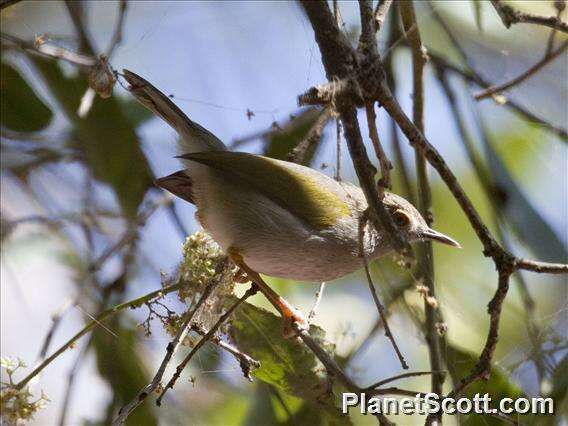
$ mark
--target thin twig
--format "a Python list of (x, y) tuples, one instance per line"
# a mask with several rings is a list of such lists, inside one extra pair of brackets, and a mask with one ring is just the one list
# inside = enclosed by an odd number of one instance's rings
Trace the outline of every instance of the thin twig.
[(420, 371), (418, 372), (413, 372), (403, 373), (377, 382), (365, 388), (364, 387), (364, 391), (368, 391), (373, 389), (378, 388), (383, 385), (395, 381), (406, 378), (413, 377), (428, 375), (441, 374), (445, 374), (445, 371), (435, 372), (437, 371)]
[[(234, 346), (224, 341), (218, 336), (213, 336), (210, 340), (210, 342), (234, 356), (239, 363), (244, 377), (248, 380), (252, 382), (253, 380), (251, 373), (254, 369), (258, 369), (261, 365), (260, 362), (254, 359)], [(192, 325), (192, 330), (204, 337), (207, 333), (203, 328), (195, 324)]]
[(298, 164), (307, 165), (319, 143), (321, 140), (325, 127), (331, 118), (332, 116), (332, 112), (331, 108), (327, 107), (320, 114), (304, 139), (298, 143), (287, 156), (287, 161), (293, 162)]
[(568, 273), (568, 264), (555, 263), (541, 262), (522, 258), (518, 258), (515, 263), (516, 269), (521, 270), (525, 270), (540, 273), (563, 274)]
[(61, 426), (68, 424), (66, 420), (68, 411), (73, 394), (73, 390), (76, 376), (78, 372), (83, 366), (83, 362), (89, 350), (92, 339), (92, 335), (82, 348), (80, 352), (76, 358), (72, 367), (67, 376), (66, 386), (58, 424)]
[[(359, 393), (363, 392), (363, 388), (359, 387), (350, 379), (333, 359), (313, 338), (308, 331), (304, 329), (297, 323), (293, 323), (293, 327), (298, 336), (303, 342), (314, 354), (323, 365), (330, 376), (338, 379), (340, 383), (350, 391), (355, 393)], [(394, 395), (403, 395), (415, 397), (418, 392), (405, 390), (400, 388), (390, 387), (392, 388), (373, 389), (366, 393), (369, 396)], [(384, 415), (380, 414), (379, 419), (381, 425), (393, 425)]]
[[(374, 108), (374, 103), (366, 103), (366, 114), (369, 131), (369, 136), (372, 142), (379, 164), (381, 172), (381, 177), (379, 181), (379, 186), (384, 192), (384, 189), (392, 189), (392, 185), (390, 175), (390, 170), (392, 169), (392, 165), (385, 152), (382, 146), (379, 136), (376, 124), (376, 114)], [(384, 193), (380, 193), (381, 197)]]
[(89, 55), (94, 57), (97, 56), (95, 49), (87, 30), (85, 20), (85, 3), (71, 0), (65, 0), (65, 4), (66, 6), (76, 32), (79, 38), (80, 46), (80, 52), (84, 52)]
[(366, 213), (359, 219), (359, 256), (362, 258), (368, 285), (385, 330), (385, 334), (390, 341), (395, 351), (401, 365), (403, 369), (408, 369), (409, 367), (396, 342), (388, 324), (387, 317), (387, 313), (377, 294), (370, 272), (364, 244), (365, 234), (365, 229), (367, 224)]
[(340, 12), (339, 1), (337, 0), (333, 0), (333, 7), (334, 15), (337, 27), (341, 29), (343, 26), (343, 20)]
[(343, 159), (342, 148), (343, 144), (342, 137), (342, 127), (339, 118), (336, 118), (336, 161), (335, 180), (338, 182), (342, 180), (342, 167)]
[[(458, 40), (457, 36), (446, 21), (432, 4), (428, 2), (433, 17), (440, 25), (449, 38), (454, 47), (467, 68), (467, 70), (463, 70), (450, 63), (440, 56), (430, 52), (430, 58), (435, 64), (460, 75), (469, 81), (474, 83), (484, 89), (494, 86), (494, 84), (484, 79), (479, 73), (475, 71), (473, 66), (467, 55), (465, 50)], [(527, 120), (538, 124), (559, 136), (564, 142), (568, 142), (568, 134), (565, 130), (546, 121), (536, 115), (514, 101), (502, 95), (495, 99), (500, 105), (504, 105), (517, 113)]]
[(530, 13), (521, 12), (502, 2), (502, 0), (491, 0), (492, 3), (503, 23), (508, 28), (510, 28), (512, 24), (523, 23), (534, 24), (549, 27), (568, 34), (568, 24), (562, 21), (560, 17), (552, 16), (542, 16)]
[(170, 380), (166, 385), (156, 401), (156, 403), (159, 407), (163, 398), (169, 389), (174, 387), (174, 385), (189, 362), (197, 352), (207, 341), (211, 340), (217, 331), (230, 317), (235, 310), (237, 308), (247, 299), (253, 295), (259, 290), (257, 286), (254, 282), (242, 297), (241, 297), (232, 305), (226, 311), (203, 337), (202, 337), (178, 366), (174, 374)]
[(476, 100), (481, 100), (493, 96), (520, 84), (535, 74), (561, 54), (568, 48), (568, 41), (565, 41), (558, 49), (546, 56), (523, 73), (507, 82), (500, 85), (492, 86), (473, 95)]
[(0, 38), (4, 41), (6, 41), (19, 48), (31, 53), (40, 55), (56, 59), (61, 59), (71, 63), (71, 64), (82, 67), (92, 67), (96, 64), (96, 60), (92, 57), (79, 54), (71, 51), (62, 47), (52, 45), (47, 43), (40, 37), (37, 38), (35, 42), (28, 42), (17, 37), (4, 33), (0, 33)]
[(111, 245), (90, 265), (89, 271), (94, 271), (99, 270), (102, 265), (111, 257), (120, 250), (138, 237), (138, 228), (144, 225), (146, 222), (161, 206), (170, 204), (173, 202), (173, 198), (169, 194), (161, 197), (158, 201), (153, 203), (144, 211), (140, 213), (134, 221), (134, 222), (129, 225), (129, 228), (118, 241)]
[(326, 283), (325, 282), (321, 282), (321, 283), (317, 292), (316, 291), (315, 300), (313, 306), (308, 315), (308, 321), (310, 321), (314, 319), (316, 315), (319, 304), (322, 298)]
[(13, 5), (21, 1), (22, 0), (1, 0), (0, 3), (0, 10), (4, 10), (3, 9)]
[(65, 314), (76, 302), (76, 298), (70, 298), (63, 303), (51, 317), (52, 323), (47, 333), (41, 348), (38, 358), (38, 362), (42, 362), (45, 358), (54, 335), (63, 318)]
[[(379, 61), (359, 61), (356, 66), (365, 68), (349, 73), (355, 65), (351, 62), (354, 52), (348, 48), (348, 44), (343, 34), (337, 32), (326, 3), (303, 1), (303, 5), (316, 36), (328, 78), (335, 75), (341, 79), (333, 83), (334, 95), (340, 111), (346, 123), (355, 126), (356, 118), (350, 110), (358, 99), (377, 100), (395, 120), (414, 148), (421, 150), (428, 161), (437, 171), (451, 192), (465, 214), (484, 248), (484, 255), (493, 259), (499, 273), (499, 280), (496, 292), (489, 305), (490, 325), (484, 348), (479, 361), (462, 383), (454, 389), (454, 394), (461, 392), (467, 386), (477, 380), (490, 374), (492, 360), (498, 337), (501, 309), (508, 291), (510, 274), (514, 271), (515, 257), (499, 245), (485, 224), (471, 201), (462, 188), (456, 177), (443, 158), (411, 120), (406, 115), (390, 91), (385, 81), (373, 81), (373, 77), (380, 79), (385, 77)], [(316, 105), (318, 94), (326, 94), (326, 88), (320, 87), (309, 90), (305, 99)], [(337, 96), (336, 89), (341, 86), (345, 92)], [(349, 144), (350, 129), (346, 126)], [(430, 418), (439, 418), (441, 414), (437, 413)], [(361, 5), (361, 9), (369, 7), (366, 3)], [(361, 10), (361, 16), (369, 14)], [(363, 34), (365, 29), (362, 22)], [(358, 85), (358, 89), (353, 88)]]
[[(437, 324), (443, 322), (438, 306), (430, 302), (436, 295), (432, 243), (427, 241), (421, 243), (417, 251), (418, 268), (421, 279), (428, 289), (429, 298), (424, 298), (424, 305), (426, 320), (424, 329), (429, 355), (430, 363), (432, 371), (442, 371), (444, 367), (444, 361), (442, 351), (442, 339), (437, 330)], [(424, 68), (427, 58), (426, 51), (422, 44), (419, 28), (412, 2), (401, 2), (400, 9), (402, 20), (412, 51), (413, 77), (413, 122), (417, 129), (424, 135)], [(428, 226), (432, 226), (433, 222), (432, 203), (432, 197), (426, 159), (422, 149), (415, 148), (415, 157), (418, 185), (418, 207)], [(431, 391), (441, 397), (445, 375), (441, 374), (433, 374), (431, 378)], [(414, 31), (408, 31), (414, 27)]]
[(379, 1), (375, 9), (374, 15), (376, 31), (379, 32), (382, 27), (387, 14), (394, 0), (379, 0)]
[(116, 26), (112, 37), (109, 45), (106, 52), (106, 56), (109, 58), (111, 57), (116, 47), (121, 43), (123, 35), (123, 27), (127, 9), (127, 0), (120, 0), (119, 5), (119, 14)]
[[(370, 209), (370, 220), (377, 229), (384, 229), (394, 249), (409, 260), (413, 257), (410, 245), (403, 234), (394, 223), (392, 218), (380, 199), (374, 177), (376, 170), (369, 160), (363, 141), (357, 117), (356, 105), (352, 98), (344, 99), (338, 98), (336, 102), (336, 109), (341, 118), (349, 151), (362, 189)], [(347, 77), (351, 71), (351, 66), (345, 58), (353, 58), (352, 48), (342, 32), (337, 28), (334, 18), (326, 4), (318, 2), (302, 1), (303, 6), (309, 18), (313, 25), (325, 25), (327, 34), (322, 35), (316, 30), (316, 40), (324, 57), (328, 80), (333, 81)], [(371, 49), (376, 43), (374, 31), (374, 24), (365, 21), (359, 45), (365, 51)], [(372, 17), (372, 7), (370, 11), (370, 2), (364, 2), (363, 13)], [(335, 93), (335, 87), (330, 93), (332, 99)], [(300, 103), (306, 99), (299, 99)]]
[[(397, 172), (398, 170), (402, 183), (404, 197), (414, 205), (416, 204), (413, 187), (406, 163), (403, 155), (396, 122), (389, 115), (391, 141)], [(386, 42), (387, 46), (391, 46), (398, 40), (402, 38), (399, 20), (399, 15), (395, 9), (390, 15), (389, 26), (389, 32)], [(388, 55), (383, 59), (383, 63), (388, 84), (392, 92), (396, 94), (397, 86), (397, 82), (395, 75), (393, 61), (393, 55)], [(394, 6), (396, 10), (397, 5)]]
[[(500, 197), (495, 190), (495, 186), (491, 172), (482, 162), (474, 148), (474, 144), (470, 134), (466, 128), (465, 119), (459, 108), (456, 98), (448, 80), (445, 70), (440, 67), (436, 66), (437, 77), (446, 96), (457, 127), (460, 134), (460, 140), (464, 146), (477, 177), (490, 202), (489, 204), (492, 208), (496, 231), (500, 241), (508, 251), (510, 249), (509, 245), (501, 230), (501, 223), (505, 223), (502, 209), (500, 208), (501, 202)], [(541, 332), (535, 317), (534, 302), (522, 274), (515, 275), (527, 317), (527, 331), (533, 347), (534, 360), (540, 384), (542, 382), (545, 372), (542, 355), (542, 349), (540, 339)], [(487, 137), (484, 127), (480, 125), (480, 131), (483, 137)], [(455, 377), (454, 372), (451, 377)]]
[(151, 382), (134, 397), (129, 403), (125, 405), (119, 410), (118, 415), (113, 421), (113, 425), (122, 425), (133, 411), (152, 393), (159, 387), (166, 369), (171, 360), (182, 344), (190, 329), (191, 323), (196, 313), (205, 302), (212, 292), (219, 284), (232, 266), (227, 259), (218, 266), (216, 279), (210, 281), (203, 291), (197, 302), (184, 314), (178, 331), (170, 343), (166, 346), (166, 353), (160, 365)]
[[(552, 29), (547, 42), (547, 46), (545, 52), (544, 57), (547, 57), (553, 50), (556, 37), (557, 33), (557, 29)], [(565, 0), (554, 1), (555, 8), (557, 9), (557, 19), (561, 19), (562, 12), (565, 8), (566, 4)]]
[(54, 360), (68, 349), (74, 345), (76, 341), (99, 325), (102, 321), (128, 308), (135, 308), (140, 306), (145, 302), (154, 298), (179, 290), (184, 284), (180, 282), (176, 284), (157, 290), (135, 299), (117, 305), (102, 312), (93, 320), (89, 322), (86, 326), (73, 336), (40, 364), (25, 377), (15, 385), (16, 389), (21, 390), (31, 379), (37, 375)]

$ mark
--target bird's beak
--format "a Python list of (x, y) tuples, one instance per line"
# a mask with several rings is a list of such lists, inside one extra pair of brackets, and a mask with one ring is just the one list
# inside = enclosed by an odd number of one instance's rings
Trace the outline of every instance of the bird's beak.
[(427, 240), (432, 240), (454, 247), (461, 248), (461, 245), (456, 241), (448, 236), (441, 233), (432, 229), (428, 229), (422, 233), (423, 238)]

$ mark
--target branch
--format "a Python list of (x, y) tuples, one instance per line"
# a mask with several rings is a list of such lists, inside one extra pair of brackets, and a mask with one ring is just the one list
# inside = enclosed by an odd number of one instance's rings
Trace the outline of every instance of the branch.
[(327, 107), (319, 116), (303, 140), (298, 143), (287, 156), (287, 161), (305, 165), (310, 153), (313, 153), (317, 145), (321, 139), (325, 128), (332, 115), (332, 108)]
[[(396, 122), (389, 116), (391, 140), (392, 147), (397, 170), (401, 179), (404, 190), (404, 197), (414, 205), (416, 204), (413, 187), (402, 151)], [(399, 40), (403, 38), (398, 18), (399, 14), (393, 12), (390, 17), (389, 24), (389, 31), (386, 43), (387, 46), (393, 46)], [(397, 82), (394, 74), (393, 65), (393, 55), (389, 54), (383, 60), (383, 64), (388, 85), (392, 92), (396, 94)]]
[(21, 1), (22, 0), (1, 0), (0, 3), (0, 10), (4, 10), (3, 9), (13, 5)]
[(310, 321), (316, 316), (317, 309), (322, 298), (325, 287), (326, 282), (321, 282), (321, 283), (317, 292), (316, 291), (315, 300), (313, 306), (308, 315), (307, 319)]
[(0, 33), (0, 38), (19, 48), (31, 53), (51, 58), (64, 60), (76, 66), (91, 68), (98, 62), (93, 57), (79, 54), (71, 51), (62, 47), (56, 46), (47, 43), (40, 35), (35, 42), (29, 42), (8, 34)]
[[(557, 33), (556, 29), (552, 29), (549, 36), (546, 49), (545, 52), (545, 57), (549, 55), (552, 51), (554, 47), (554, 44)], [(554, 5), (557, 10), (557, 19), (561, 19), (561, 15), (566, 6), (566, 0), (556, 0), (555, 2), (554, 0)]]
[(488, 305), (488, 312), (490, 316), (490, 326), (486, 342), (477, 364), (468, 376), (461, 380), (460, 384), (452, 391), (448, 395), (448, 397), (453, 397), (458, 395), (470, 384), (479, 379), (489, 379), (491, 371), (491, 362), (498, 340), (498, 335), (501, 311), (504, 300), (508, 291), (510, 277), (515, 268), (512, 263), (506, 263), (498, 266), (498, 273), (499, 277), (497, 291)]
[[(440, 25), (449, 38), (453, 46), (459, 54), (468, 71), (464, 71), (448, 62), (440, 56), (430, 53), (430, 58), (436, 65), (441, 66), (445, 69), (461, 75), (469, 81), (485, 89), (494, 85), (483, 79), (474, 69), (467, 55), (465, 50), (461, 45), (453, 31), (442, 16), (438, 12), (436, 8), (429, 2), (428, 4), (434, 18)], [(536, 123), (554, 133), (566, 142), (568, 139), (568, 133), (563, 129), (549, 123), (532, 113), (522, 106), (502, 95), (496, 100), (500, 105), (504, 105), (513, 110), (527, 120)]]
[(208, 341), (211, 340), (217, 331), (229, 318), (235, 310), (237, 308), (247, 299), (258, 291), (257, 285), (254, 282), (242, 297), (241, 297), (232, 305), (227, 310), (211, 328), (199, 341), (192, 349), (189, 353), (178, 366), (173, 376), (164, 388), (164, 389), (156, 401), (156, 405), (160, 406), (163, 398), (169, 389), (173, 387), (188, 363), (202, 346)]
[(343, 140), (342, 133), (342, 128), (340, 120), (336, 117), (336, 161), (335, 180), (341, 181), (343, 159), (342, 158), (343, 154), (342, 153), (342, 145), (343, 147), (342, 138)]
[(173, 339), (166, 347), (166, 353), (152, 381), (143, 389), (127, 404), (120, 408), (118, 415), (113, 421), (113, 425), (122, 425), (133, 411), (152, 393), (160, 386), (162, 378), (169, 363), (182, 344), (190, 329), (190, 325), (196, 313), (205, 302), (212, 292), (222, 280), (232, 265), (227, 259), (219, 265), (216, 279), (211, 280), (204, 290), (196, 304), (186, 311), (182, 318), (181, 324), (178, 331)]
[(381, 29), (387, 14), (394, 0), (379, 0), (376, 8), (374, 13), (374, 17), (376, 30), (378, 33)]
[[(383, 204), (374, 180), (376, 170), (369, 160), (363, 141), (357, 117), (356, 105), (351, 97), (339, 98), (335, 97), (335, 104), (342, 121), (346, 139), (351, 157), (353, 161), (358, 178), (370, 209), (370, 219), (376, 229), (385, 229), (394, 249), (407, 258), (412, 258), (412, 249), (404, 236), (394, 223), (391, 216)], [(352, 50), (344, 35), (338, 29), (328, 6), (325, 2), (303, 0), (302, 4), (311, 22), (318, 45), (322, 53), (322, 58), (328, 79), (332, 81), (348, 77), (353, 70), (355, 57), (357, 53)], [(375, 26), (366, 24), (361, 39), (361, 47), (367, 49), (374, 44), (375, 37), (368, 34)], [(367, 10), (365, 16), (369, 15), (367, 5), (361, 9)], [(330, 100), (334, 98), (334, 93), (329, 93)], [(308, 93), (304, 100), (309, 100), (310, 95)], [(350, 85), (350, 79), (346, 85)]]
[(128, 308), (134, 309), (140, 306), (150, 300), (170, 293), (179, 290), (183, 284), (182, 282), (152, 292), (133, 300), (117, 305), (102, 312), (94, 319), (90, 322), (81, 330), (72, 337), (51, 355), (47, 358), (30, 373), (14, 386), (17, 390), (21, 390), (32, 378), (36, 376), (46, 367), (60, 355), (75, 344), (76, 341), (100, 324), (106, 319)]
[(568, 264), (552, 263), (542, 262), (520, 258), (518, 258), (515, 263), (516, 269), (525, 270), (540, 273), (563, 274), (568, 273)]
[(116, 27), (106, 52), (106, 56), (110, 58), (114, 51), (117, 46), (121, 43), (122, 39), (122, 31), (126, 14), (127, 6), (127, 0), (120, 0), (119, 7), (119, 14)]
[(552, 16), (542, 16), (529, 13), (521, 12), (502, 2), (502, 0), (491, 0), (492, 3), (503, 23), (508, 28), (510, 28), (512, 24), (523, 23), (535, 24), (552, 28), (565, 33), (568, 33), (568, 24), (562, 21), (560, 17)]
[[(261, 365), (260, 362), (254, 359), (245, 353), (241, 352), (239, 349), (225, 341), (221, 340), (221, 338), (217, 336), (213, 336), (210, 340), (215, 345), (233, 355), (238, 362), (245, 378), (251, 382), (253, 381), (251, 373), (254, 369), (260, 368)], [(207, 333), (202, 328), (195, 324), (192, 325), (192, 330), (196, 332), (202, 336), (206, 336)]]
[(475, 94), (474, 97), (477, 100), (481, 100), (494, 95), (518, 85), (537, 73), (541, 69), (565, 51), (568, 46), (568, 41), (565, 41), (557, 50), (549, 54), (526, 71), (508, 82), (496, 86), (492, 86)]
[[(455, 388), (452, 394), (458, 394), (470, 384), (477, 380), (490, 374), (491, 361), (497, 344), (501, 311), (509, 286), (509, 278), (515, 269), (515, 257), (500, 245), (485, 224), (453, 172), (436, 149), (426, 138), (423, 133), (407, 116), (388, 88), (378, 53), (373, 59), (368, 56), (353, 63), (353, 56), (357, 57), (358, 52), (347, 52), (343, 62), (339, 57), (344, 50), (344, 41), (334, 28), (333, 22), (324, 17), (330, 13), (325, 2), (312, 2), (304, 1), (303, 4), (316, 36), (328, 78), (336, 77), (340, 78), (325, 86), (320, 86), (312, 89), (300, 97), (300, 101), (315, 103), (326, 99), (317, 97), (324, 94), (328, 102), (335, 102), (342, 117), (351, 154), (355, 164), (358, 151), (351, 146), (357, 144), (360, 137), (355, 108), (362, 103), (377, 100), (396, 122), (411, 144), (436, 170), (462, 209), (484, 248), (483, 254), (493, 259), (499, 274), (497, 289), (488, 307), (490, 318), (490, 327), (480, 359), (469, 375)], [(367, 17), (368, 3), (361, 1), (361, 17)], [(368, 32), (368, 26), (362, 25), (362, 33)], [(430, 420), (440, 417), (440, 413), (432, 415)], [(474, 80), (479, 80), (474, 74)], [(359, 176), (360, 181), (366, 181)]]
[[(424, 133), (424, 69), (427, 59), (426, 51), (422, 43), (417, 20), (412, 2), (401, 2), (400, 9), (404, 28), (410, 43), (412, 51), (413, 77), (413, 123), (419, 131)], [(436, 327), (440, 320), (440, 314), (437, 306), (430, 302), (429, 298), (424, 298), (424, 306), (426, 319), (425, 328), (425, 335), (428, 348), (431, 370), (436, 371), (442, 371), (444, 367), (444, 362), (442, 351), (441, 338)], [(418, 185), (418, 204), (419, 210), (429, 226), (433, 224), (432, 197), (430, 186), (426, 158), (422, 149), (415, 149), (415, 157)], [(428, 289), (428, 293), (430, 298), (436, 298), (432, 242), (424, 242), (419, 245), (418, 256), (418, 265), (420, 277)], [(445, 374), (433, 374), (431, 378), (431, 391), (442, 397)]]
[(377, 382), (365, 388), (364, 391), (368, 391), (373, 389), (378, 388), (383, 385), (398, 380), (405, 378), (421, 376), (426, 375), (441, 374), (445, 374), (445, 371), (438, 371), (440, 372), (432, 371), (421, 371), (417, 372), (410, 372), (397, 375)]
[[(356, 393), (360, 393), (361, 389), (348, 377), (345, 374), (339, 366), (327, 353), (324, 349), (320, 347), (316, 341), (311, 337), (308, 331), (299, 326), (297, 323), (293, 323), (292, 325), (298, 336), (303, 342), (314, 354), (324, 366), (329, 375), (336, 378), (350, 391)], [(395, 425), (387, 419), (383, 414), (378, 414), (378, 418), (381, 425), (390, 426)]]
[(82, 348), (75, 360), (72, 367), (67, 376), (65, 392), (63, 398), (63, 402), (61, 406), (61, 411), (59, 417), (59, 425), (63, 426), (67, 424), (67, 415), (73, 393), (75, 381), (76, 376), (80, 369), (83, 365), (83, 362), (90, 348), (91, 343), (92, 339), (92, 334), (89, 339)]

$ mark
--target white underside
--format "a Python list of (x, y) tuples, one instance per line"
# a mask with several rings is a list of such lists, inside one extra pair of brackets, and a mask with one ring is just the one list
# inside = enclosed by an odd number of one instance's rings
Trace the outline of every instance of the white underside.
[[(356, 241), (358, 229), (350, 218), (343, 219), (331, 230), (316, 231), (283, 208), (254, 189), (239, 187), (216, 170), (204, 165), (192, 162), (186, 171), (192, 179), (196, 204), (198, 208), (198, 217), (202, 225), (220, 245), (225, 251), (236, 250), (250, 268), (260, 273), (272, 276), (305, 281), (329, 281), (345, 275), (361, 267), (361, 259), (358, 255), (358, 246), (352, 242)], [(357, 194), (358, 201), (364, 200), (363, 194)]]

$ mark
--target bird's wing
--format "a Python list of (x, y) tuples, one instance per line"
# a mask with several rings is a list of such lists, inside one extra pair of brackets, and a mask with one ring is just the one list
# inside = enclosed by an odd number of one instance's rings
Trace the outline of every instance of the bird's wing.
[(223, 151), (210, 151), (183, 155), (182, 158), (200, 163), (210, 167), (233, 181), (239, 181), (246, 185), (255, 189), (271, 200), (292, 213), (301, 220), (316, 229), (322, 229), (335, 225), (340, 218), (347, 217), (350, 213), (349, 206), (339, 194), (332, 179), (312, 169), (294, 164), (265, 157), (246, 153)]
[(125, 69), (123, 72), (124, 77), (130, 85), (129, 90), (136, 98), (139, 102), (165, 121), (180, 134), (181, 152), (188, 153), (215, 150), (226, 150), (226, 145), (212, 133), (197, 123), (191, 120), (165, 95), (159, 90), (143, 78), (132, 72)]

